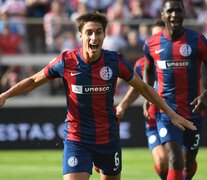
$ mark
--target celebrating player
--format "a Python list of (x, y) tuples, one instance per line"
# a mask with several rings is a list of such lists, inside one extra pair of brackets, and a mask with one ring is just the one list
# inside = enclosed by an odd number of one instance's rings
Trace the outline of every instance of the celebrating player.
[(164, 0), (161, 15), (162, 19), (165, 23), (165, 30), (161, 33), (154, 35), (148, 40), (146, 41), (144, 50), (147, 61), (145, 67), (144, 80), (148, 83), (153, 84), (150, 80), (154, 79), (154, 66), (155, 64), (157, 83), (157, 92), (164, 99), (167, 104), (179, 114), (192, 122), (196, 125), (197, 129), (196, 131), (187, 130), (183, 132), (178, 128), (172, 125), (168, 116), (160, 109), (157, 117), (157, 125), (160, 138), (166, 149), (168, 154), (169, 169), (167, 179), (173, 180), (190, 179), (194, 176), (197, 167), (196, 156), (198, 152), (201, 129), (202, 119), (201, 113), (196, 111), (204, 105), (201, 100), (194, 100), (198, 97), (200, 99), (200, 67), (202, 60), (207, 66), (207, 40), (203, 35), (192, 30), (182, 27), (185, 12), (182, 0)]
[(113, 51), (108, 51), (101, 48), (106, 34), (107, 20), (105, 16), (97, 12), (88, 12), (78, 17), (76, 22), (83, 48), (71, 51), (66, 51), (62, 53), (48, 64), (44, 69), (32, 76), (21, 81), (0, 95), (0, 107), (4, 104), (8, 98), (29, 92), (51, 80), (57, 78), (62, 78), (65, 89), (67, 104), (67, 116), (65, 122), (64, 152), (63, 157), (63, 176), (64, 180), (88, 180), (92, 172), (92, 168), (93, 164), (100, 168), (100, 175), (102, 180), (120, 180), (122, 165), (121, 149), (119, 133), (119, 120), (116, 115), (116, 110), (113, 104), (113, 100), (115, 91), (116, 83), (118, 77), (125, 79), (131, 85), (142, 95), (148, 100), (164, 111), (170, 117), (172, 122), (183, 131), (186, 127), (196, 131), (196, 129), (193, 123), (183, 118), (172, 110), (154, 90), (150, 86), (143, 82), (140, 78), (133, 74), (133, 70), (121, 54)]

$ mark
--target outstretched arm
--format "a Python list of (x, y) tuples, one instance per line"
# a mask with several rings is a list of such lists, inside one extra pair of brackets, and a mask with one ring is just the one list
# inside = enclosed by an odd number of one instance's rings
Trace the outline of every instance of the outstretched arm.
[(4, 105), (7, 99), (11, 97), (21, 95), (29, 92), (42, 85), (48, 81), (48, 80), (44, 74), (44, 70), (42, 70), (40, 71), (34, 75), (30, 77), (24, 79), (15, 85), (10, 88), (10, 89), (6, 91), (1, 94), (0, 95), (0, 107)]
[(196, 130), (196, 128), (193, 124), (193, 123), (185, 119), (179, 115), (168, 106), (165, 102), (156, 92), (152, 87), (145, 83), (138, 77), (134, 75), (134, 76), (130, 82), (129, 80), (129, 84), (134, 87), (137, 91), (149, 101), (154, 104), (159, 108), (163, 110), (169, 117), (170, 118), (172, 123), (176, 126), (182, 130), (185, 130), (185, 128), (190, 128), (188, 129)]

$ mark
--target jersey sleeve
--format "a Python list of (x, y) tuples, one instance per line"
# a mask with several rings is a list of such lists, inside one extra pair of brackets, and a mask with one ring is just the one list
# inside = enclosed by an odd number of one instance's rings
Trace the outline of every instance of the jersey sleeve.
[(142, 70), (141, 63), (138, 61), (142, 61), (140, 60), (136, 61), (136, 62), (134, 66), (134, 71), (139, 75), (141, 79), (143, 78), (142, 74)]
[(134, 74), (134, 73), (133, 69), (124, 57), (123, 55), (119, 54), (118, 53), (119, 59), (119, 66), (118, 64), (119, 68), (119, 77), (127, 81), (130, 81), (132, 78)]
[(44, 73), (47, 78), (50, 79), (60, 78), (63, 77), (64, 69), (64, 60), (62, 54), (60, 55), (51, 61), (49, 63), (44, 69)]
[(150, 39), (147, 39), (144, 44), (143, 48), (146, 60), (151, 63), (153, 63), (153, 59), (150, 54), (149, 47)]

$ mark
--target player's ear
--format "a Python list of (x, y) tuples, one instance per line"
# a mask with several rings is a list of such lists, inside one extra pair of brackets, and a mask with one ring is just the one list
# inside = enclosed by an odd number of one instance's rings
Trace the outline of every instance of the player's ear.
[(82, 33), (80, 32), (78, 32), (78, 34), (81, 40), (82, 40)]
[(164, 14), (165, 13), (161, 12), (161, 18), (163, 22), (164, 20)]

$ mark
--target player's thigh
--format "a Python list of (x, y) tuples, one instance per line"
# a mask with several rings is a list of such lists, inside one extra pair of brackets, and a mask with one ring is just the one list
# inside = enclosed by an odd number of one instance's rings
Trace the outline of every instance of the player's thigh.
[(183, 152), (185, 167), (189, 170), (193, 169), (195, 161), (196, 161), (196, 157), (198, 153), (200, 144), (200, 138), (202, 127), (202, 119), (196, 119), (191, 121), (196, 125), (197, 129), (196, 131), (192, 131), (188, 129), (187, 128), (184, 132), (184, 139)]
[(154, 127), (146, 127), (146, 133), (148, 140), (148, 146), (152, 153), (153, 158), (154, 162), (158, 168), (164, 170), (168, 169), (168, 165), (167, 154), (164, 147), (161, 142), (159, 136), (158, 131), (156, 126), (152, 126)]
[(154, 126), (152, 127), (146, 127), (146, 134), (148, 143), (148, 147), (150, 150), (151, 151), (156, 147), (162, 144), (160, 140), (160, 139), (157, 128), (158, 127)]
[(165, 143), (164, 146), (166, 149), (166, 150), (168, 153), (169, 169), (183, 169), (184, 164), (182, 150), (182, 146), (179, 142), (175, 141), (169, 141)]
[(121, 179), (121, 175), (119, 172), (119, 174), (115, 176), (111, 176), (105, 175), (101, 173), (101, 178), (99, 179), (104, 180), (120, 180)]
[(183, 149), (184, 164), (184, 165), (187, 170), (190, 171), (193, 169), (196, 162), (196, 158), (198, 151), (190, 151), (184, 148)]
[(88, 173), (71, 173), (69, 174), (63, 175), (63, 180), (89, 180), (90, 174)]
[(120, 142), (115, 142), (102, 146), (102, 145), (96, 148), (96, 152), (97, 153), (93, 154), (94, 165), (100, 169), (101, 174), (105, 175), (107, 178), (107, 175), (110, 179), (110, 175), (111, 176), (115, 177), (119, 175), (122, 169), (122, 155)]
[(161, 144), (153, 148), (152, 153), (152, 154), (155, 164), (160, 165), (160, 164), (165, 165), (167, 166), (168, 162), (168, 156), (166, 151), (163, 145), (161, 145)]
[[(66, 140), (64, 142), (63, 162), (63, 175), (68, 175), (65, 177), (75, 176), (74, 173), (76, 173), (82, 175), (82, 176), (86, 174), (92, 174), (92, 168), (93, 164), (92, 153), (90, 149), (87, 145), (77, 142)], [(82, 173), (84, 174), (81, 174)]]
[(164, 144), (170, 142), (177, 142), (181, 144), (183, 144), (183, 131), (182, 131), (177, 127), (173, 125), (169, 117), (164, 113), (158, 113), (156, 117), (157, 119), (157, 127), (161, 143)]
[(187, 149), (183, 149), (183, 156), (185, 160), (185, 163), (188, 163), (189, 165), (189, 163), (193, 165), (194, 162), (196, 158), (197, 154), (197, 153), (190, 151), (185, 150)]
[(202, 120), (200, 119), (195, 119), (197, 120), (192, 120), (192, 122), (196, 125), (197, 129), (197, 130), (194, 131), (187, 129), (184, 131), (184, 145), (183, 143), (185, 150), (186, 148), (186, 151), (192, 154), (197, 154), (199, 149), (201, 135), (202, 125)]

